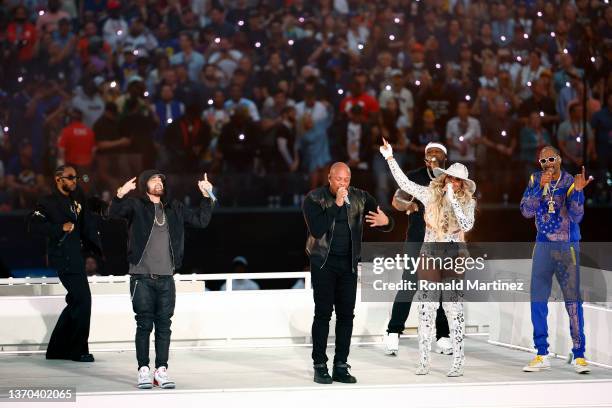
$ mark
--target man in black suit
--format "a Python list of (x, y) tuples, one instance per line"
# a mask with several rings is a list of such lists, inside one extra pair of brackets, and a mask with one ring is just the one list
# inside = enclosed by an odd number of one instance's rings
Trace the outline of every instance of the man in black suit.
[(100, 255), (102, 254), (100, 237), (96, 220), (88, 210), (82, 192), (77, 186), (78, 177), (74, 168), (70, 166), (61, 166), (56, 169), (55, 176), (56, 187), (52, 193), (39, 201), (34, 211), (28, 216), (30, 231), (47, 238), (47, 253), (49, 266), (57, 270), (60, 281), (67, 290), (66, 301), (67, 305), (61, 314), (49, 341), (46, 355), (46, 359), (65, 359), (82, 362), (94, 362), (94, 356), (89, 353), (88, 342), (91, 312), (91, 294), (85, 270), (85, 264), (82, 250), (88, 249)]

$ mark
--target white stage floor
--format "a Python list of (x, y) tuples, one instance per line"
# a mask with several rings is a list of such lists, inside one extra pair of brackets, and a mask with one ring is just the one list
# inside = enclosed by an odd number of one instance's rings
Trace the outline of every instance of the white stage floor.
[[(43, 354), (0, 355), (0, 387), (5, 393), (7, 388), (76, 386), (78, 406), (132, 406), (151, 403), (178, 406), (226, 406), (272, 404), (276, 406), (327, 406), (332, 403), (360, 406), (368, 404), (440, 407), (444, 406), (461, 407), (559, 407), (612, 406), (612, 370), (593, 366), (590, 375), (578, 375), (564, 360), (552, 359), (552, 371), (537, 373), (523, 373), (520, 368), (532, 358), (532, 354), (489, 344), (484, 337), (469, 337), (466, 341), (466, 361), (465, 376), (458, 378), (446, 378), (451, 357), (434, 354), (431, 374), (417, 377), (413, 372), (418, 351), (415, 338), (402, 338), (399, 357), (384, 356), (381, 345), (358, 345), (352, 347), (349, 361), (358, 380), (356, 385), (337, 384), (321, 385), (313, 383), (309, 346), (281, 347), (215, 348), (196, 350), (171, 350), (169, 373), (178, 386), (175, 390), (139, 390), (135, 388), (136, 368), (135, 352), (96, 352), (96, 363), (79, 363), (64, 361), (46, 361)], [(332, 359), (334, 347), (328, 347), (328, 354)], [(15, 406), (24, 407), (31, 404), (22, 402)], [(150, 358), (154, 361), (153, 347)]]

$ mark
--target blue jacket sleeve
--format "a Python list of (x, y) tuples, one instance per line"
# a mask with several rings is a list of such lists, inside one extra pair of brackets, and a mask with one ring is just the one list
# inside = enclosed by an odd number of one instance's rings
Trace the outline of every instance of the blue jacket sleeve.
[(530, 176), (530, 180), (527, 187), (524, 192), (523, 196), (520, 203), (520, 208), (522, 215), (526, 218), (531, 218), (535, 217), (538, 208), (540, 207), (542, 198), (542, 193), (543, 191), (539, 184), (539, 178), (537, 174), (533, 174)]

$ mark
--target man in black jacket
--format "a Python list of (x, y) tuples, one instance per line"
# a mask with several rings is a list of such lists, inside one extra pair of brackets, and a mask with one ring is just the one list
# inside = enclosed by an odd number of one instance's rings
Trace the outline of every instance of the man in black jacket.
[[(419, 201), (414, 199), (406, 193), (398, 189), (393, 198), (392, 204), (395, 209), (409, 214), (405, 251), (411, 257), (419, 257), (425, 234), (424, 205)], [(396, 356), (399, 351), (399, 336), (404, 330), (406, 321), (408, 317), (415, 291), (401, 290), (396, 295), (392, 308), (391, 316), (384, 340), (385, 346), (385, 354)], [(447, 151), (444, 145), (432, 142), (427, 144), (425, 148), (425, 166), (407, 173), (407, 177), (412, 181), (423, 186), (428, 186), (434, 177), (433, 169), (439, 167), (446, 168)], [(449, 337), (449, 328), (447, 318), (441, 306), (437, 309), (436, 324), (436, 335), (437, 339), (436, 352), (443, 354), (452, 354), (452, 344)], [(404, 270), (402, 280), (416, 282), (417, 275), (409, 270)]]
[[(130, 278), (130, 293), (137, 326), (135, 341), (138, 364), (138, 388), (149, 389), (156, 385), (162, 388), (175, 388), (175, 383), (169, 380), (167, 372), (171, 330), (171, 318), (174, 312), (176, 294), (173, 273), (177, 269), (181, 267), (184, 247), (184, 224), (199, 228), (205, 228), (210, 221), (212, 210), (212, 201), (209, 194), (213, 189), (205, 174), (204, 179), (197, 183), (204, 197), (198, 210), (189, 209), (176, 199), (171, 201), (166, 198), (165, 176), (156, 170), (145, 170), (137, 180), (142, 197), (125, 198), (125, 195), (136, 188), (136, 177), (130, 180), (117, 190), (117, 195), (113, 198), (109, 211), (111, 217), (128, 220), (129, 236), (129, 244), (128, 257)], [(156, 369), (151, 382), (149, 364), (149, 338), (155, 324)]]
[(88, 342), (91, 312), (91, 294), (85, 269), (85, 263), (81, 252), (86, 248), (100, 255), (103, 253), (96, 219), (86, 207), (84, 196), (78, 187), (76, 170), (70, 166), (61, 166), (56, 169), (55, 176), (56, 187), (51, 194), (41, 199), (32, 213), (28, 217), (30, 231), (47, 238), (47, 253), (49, 266), (57, 270), (59, 279), (67, 291), (66, 301), (67, 305), (61, 314), (50, 338), (46, 355), (46, 359), (67, 359), (82, 362), (94, 362), (94, 357), (89, 353)]
[[(348, 372), (350, 367), (347, 363), (352, 333), (357, 284), (357, 265), (360, 260), (362, 228), (364, 219), (372, 227), (379, 227), (386, 231), (391, 231), (393, 227), (393, 220), (380, 210), (374, 198), (367, 192), (350, 186), (351, 176), (350, 168), (342, 162), (338, 162), (331, 166), (328, 178), (329, 185), (311, 191), (304, 200), (303, 211), (309, 234), (306, 245), (306, 250), (310, 259), (315, 310), (312, 328), (313, 347), (314, 381), (323, 384), (328, 384), (334, 381), (354, 384), (357, 380)], [(332, 311), (335, 307), (336, 317), (336, 353), (334, 359), (333, 376), (328, 375), (326, 347)]]

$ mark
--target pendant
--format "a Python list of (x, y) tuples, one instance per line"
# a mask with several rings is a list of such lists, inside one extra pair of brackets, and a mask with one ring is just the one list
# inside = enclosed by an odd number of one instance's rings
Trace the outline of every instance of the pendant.
[(548, 212), (549, 214), (553, 214), (555, 213), (554, 200), (553, 202), (552, 200), (548, 202)]

